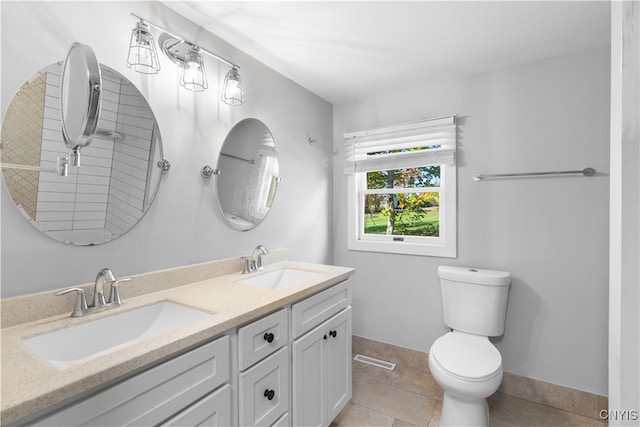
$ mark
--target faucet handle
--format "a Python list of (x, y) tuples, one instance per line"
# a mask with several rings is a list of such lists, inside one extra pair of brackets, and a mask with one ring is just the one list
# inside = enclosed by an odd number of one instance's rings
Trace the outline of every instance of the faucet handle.
[(256, 260), (254, 260), (255, 266), (254, 264), (255, 271), (261, 271), (265, 268), (263, 268), (262, 254), (259, 254)]
[(118, 286), (120, 282), (130, 281), (133, 279), (129, 278), (121, 278), (123, 279), (118, 279), (112, 282), (111, 285), (111, 292), (109, 302), (109, 304), (118, 305), (122, 305), (122, 302), (119, 294), (119, 290)]
[(244, 267), (242, 273), (242, 274), (246, 274), (254, 272), (255, 267), (254, 266), (253, 261), (251, 257), (247, 256), (248, 257), (244, 257)]
[(64, 295), (71, 292), (77, 292), (77, 297), (74, 309), (72, 313), (71, 312), (71, 317), (78, 317), (83, 316), (86, 312), (88, 308), (84, 289), (80, 288), (69, 288), (62, 290), (55, 293), (57, 295)]

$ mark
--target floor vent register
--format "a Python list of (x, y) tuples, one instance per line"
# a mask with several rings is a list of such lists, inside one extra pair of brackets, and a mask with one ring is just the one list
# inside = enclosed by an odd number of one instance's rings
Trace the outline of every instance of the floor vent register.
[(397, 364), (386, 361), (359, 354), (354, 355), (354, 360), (372, 365), (381, 368), (392, 371), (395, 369), (396, 365)]

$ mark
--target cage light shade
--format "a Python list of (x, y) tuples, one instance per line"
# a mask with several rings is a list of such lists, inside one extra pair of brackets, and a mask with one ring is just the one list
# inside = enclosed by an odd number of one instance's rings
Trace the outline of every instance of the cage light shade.
[(149, 31), (148, 26), (142, 22), (138, 22), (132, 31), (127, 61), (127, 66), (140, 73), (147, 74), (154, 74), (159, 72), (160, 68), (160, 64), (153, 37)]
[(184, 63), (179, 82), (185, 89), (196, 92), (204, 91), (208, 86), (203, 59), (197, 47), (192, 47), (184, 58)]
[(222, 92), (221, 100), (228, 105), (235, 106), (241, 105), (245, 103), (244, 92), (242, 82), (240, 76), (236, 67), (235, 66), (226, 74)]

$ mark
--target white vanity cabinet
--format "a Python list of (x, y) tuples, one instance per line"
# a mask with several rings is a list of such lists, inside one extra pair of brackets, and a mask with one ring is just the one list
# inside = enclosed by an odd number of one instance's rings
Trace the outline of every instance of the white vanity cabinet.
[(108, 426), (186, 425), (229, 426), (231, 418), (231, 392), (228, 384), (230, 377), (230, 359), (229, 336), (224, 336), (96, 393), (80, 401), (35, 421), (30, 425), (43, 426), (72, 426), (79, 425)]
[(85, 392), (73, 403), (27, 421), (17, 421), (9, 427), (26, 425), (47, 426), (73, 426), (77, 425), (108, 426), (254, 426), (277, 427), (308, 426), (328, 426), (352, 397), (351, 347), (351, 283), (347, 280), (300, 300), (291, 300), (271, 313), (256, 320), (248, 318), (249, 323), (224, 331), (225, 335), (98, 391)]
[(351, 292), (347, 281), (326, 290), (292, 306), (292, 328), (294, 332), (292, 347), (292, 385), (293, 403), (292, 410), (294, 426), (327, 426), (352, 397), (351, 342)]
[(351, 344), (351, 283), (347, 280), (291, 305), (290, 309), (285, 308), (238, 329), (239, 405), (239, 426), (327, 426), (352, 397)]

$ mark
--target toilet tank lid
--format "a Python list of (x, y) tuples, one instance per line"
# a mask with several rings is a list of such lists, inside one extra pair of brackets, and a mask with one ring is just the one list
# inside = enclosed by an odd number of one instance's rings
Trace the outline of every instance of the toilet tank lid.
[(453, 281), (468, 283), (472, 283), (484, 285), (503, 286), (509, 285), (511, 281), (511, 276), (509, 272), (464, 267), (450, 266), (438, 266), (438, 274), (440, 278)]

